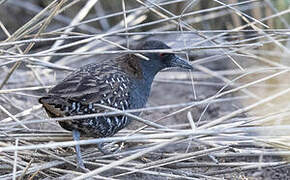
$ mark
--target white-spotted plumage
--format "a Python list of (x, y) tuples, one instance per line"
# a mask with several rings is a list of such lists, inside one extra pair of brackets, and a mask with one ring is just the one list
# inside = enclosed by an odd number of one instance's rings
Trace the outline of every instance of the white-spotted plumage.
[(129, 104), (127, 100), (122, 101), (124, 102), (125, 108), (128, 108), (129, 106)]
[(76, 108), (76, 102), (73, 102), (71, 108), (72, 106), (72, 110), (75, 110)]
[(93, 103), (89, 103), (88, 107), (89, 109), (93, 109)]
[(124, 106), (122, 101), (121, 100), (120, 104), (122, 108), (122, 110), (125, 110)]

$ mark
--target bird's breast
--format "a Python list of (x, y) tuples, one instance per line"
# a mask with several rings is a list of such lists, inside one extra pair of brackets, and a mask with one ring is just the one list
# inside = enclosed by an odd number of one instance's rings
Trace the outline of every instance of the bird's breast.
[(132, 84), (132, 89), (130, 93), (130, 109), (137, 109), (145, 107), (146, 104), (149, 96), (151, 87), (151, 83), (149, 84), (144, 80), (143, 80)]

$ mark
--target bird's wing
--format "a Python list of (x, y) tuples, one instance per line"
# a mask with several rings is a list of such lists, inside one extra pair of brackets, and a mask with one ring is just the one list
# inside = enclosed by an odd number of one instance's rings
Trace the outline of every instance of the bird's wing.
[[(110, 66), (102, 66), (102, 68), (99, 68), (87, 66), (71, 74), (61, 82), (54, 87), (49, 91), (48, 96), (44, 97), (39, 100), (44, 106), (49, 115), (53, 117), (60, 117), (65, 116), (67, 112), (71, 115), (86, 113), (93, 113), (100, 112), (100, 108), (95, 108), (94, 108), (94, 104), (101, 104), (118, 108), (122, 107), (127, 110), (128, 106), (128, 97), (130, 82), (126, 74), (120, 71), (112, 69), (108, 69), (107, 67), (113, 68)], [(93, 112), (84, 112), (86, 111), (90, 111), (94, 109), (96, 110)]]

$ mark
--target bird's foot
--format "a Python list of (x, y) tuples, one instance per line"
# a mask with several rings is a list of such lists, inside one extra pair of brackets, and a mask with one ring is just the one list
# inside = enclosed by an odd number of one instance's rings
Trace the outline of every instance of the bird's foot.
[(97, 149), (98, 147), (99, 151), (106, 155), (113, 154), (120, 152), (121, 150), (124, 146), (124, 142), (121, 142), (117, 143), (114, 142), (110, 143), (98, 143), (97, 145)]
[(78, 162), (77, 169), (77, 170), (85, 173), (90, 172), (89, 168), (88, 170), (83, 164), (83, 166), (79, 165), (79, 164)]
[[(89, 172), (89, 169), (85, 168), (82, 157), (81, 153), (80, 146), (78, 143), (75, 147), (76, 151), (77, 161), (77, 169), (84, 172)], [(71, 131), (73, 132), (73, 137), (75, 141), (79, 141), (80, 139), (80, 135), (79, 131), (75, 130)]]

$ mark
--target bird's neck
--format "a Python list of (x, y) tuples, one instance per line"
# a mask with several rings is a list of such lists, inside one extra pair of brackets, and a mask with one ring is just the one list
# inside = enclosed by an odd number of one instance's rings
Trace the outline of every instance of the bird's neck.
[(151, 66), (152, 67), (148, 66), (144, 67), (143, 65), (142, 70), (143, 78), (139, 80), (137, 80), (139, 85), (138, 87), (142, 88), (139, 91), (144, 93), (144, 97), (146, 97), (146, 101), (150, 94), (151, 86), (154, 79), (154, 78), (159, 71), (160, 70), (155, 68), (157, 67)]
[(131, 98), (132, 102), (135, 102), (132, 106), (131, 108), (140, 108), (144, 107), (146, 103), (150, 93), (152, 83), (155, 76), (160, 70), (150, 62), (143, 62), (147, 60), (140, 59), (137, 57), (133, 55), (129, 55), (126, 59), (127, 62), (123, 64), (123, 69), (127, 71), (131, 78), (134, 83), (132, 83), (132, 87)]
[(133, 79), (134, 83), (132, 83), (132, 89), (131, 96), (132, 102), (136, 102), (135, 103), (131, 108), (135, 109), (141, 108), (145, 106), (147, 101), (150, 94), (151, 87), (153, 80), (154, 76), (143, 75), (147, 78), (137, 79)]
[(147, 60), (149, 61), (143, 60), (141, 60), (141, 67), (143, 75), (144, 78), (146, 82), (151, 84), (156, 74), (161, 70), (163, 69), (157, 64), (154, 64), (152, 60)]
[(157, 65), (156, 65), (150, 60), (145, 61), (147, 60), (142, 59), (139, 57), (132, 54), (128, 54), (120, 58), (121, 61), (120, 62), (121, 69), (122, 69), (128, 74), (135, 79), (142, 81), (144, 80), (151, 85), (152, 82), (155, 76), (162, 68), (161, 68)]

